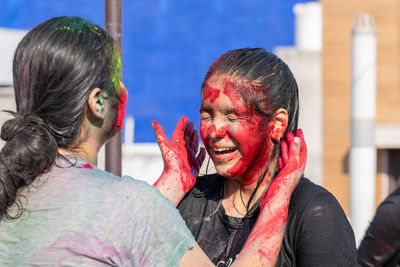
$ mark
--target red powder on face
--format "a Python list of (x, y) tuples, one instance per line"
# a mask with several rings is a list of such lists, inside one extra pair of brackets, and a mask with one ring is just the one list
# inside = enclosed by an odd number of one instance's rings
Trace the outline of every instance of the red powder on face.
[[(254, 183), (265, 169), (267, 163), (272, 151), (273, 143), (269, 142), (271, 131), (266, 124), (265, 119), (249, 108), (237, 91), (244, 92), (254, 93), (258, 94), (259, 87), (254, 86), (251, 81), (231, 80), (232, 77), (224, 77), (216, 75), (209, 78), (204, 88), (200, 112), (205, 114), (200, 123), (200, 135), (207, 150), (211, 156), (217, 169), (221, 176), (236, 178), (243, 177), (245, 186)], [(226, 147), (235, 147), (236, 151), (231, 154), (231, 157), (218, 156), (213, 150)]]
[(114, 126), (114, 127), (118, 129), (122, 129), (123, 125), (123, 119), (124, 119), (126, 103), (127, 103), (128, 94), (126, 89), (122, 83), (120, 83), (118, 98), (118, 102), (113, 105), (112, 107), (117, 111), (116, 120)]
[(271, 127), (267, 130), (264, 124), (264, 118), (260, 117), (247, 107), (239, 94), (235, 89), (236, 87), (241, 91), (247, 91), (251, 90), (251, 83), (235, 83), (227, 79), (224, 79), (223, 84), (223, 92), (230, 100), (234, 105), (236, 111), (247, 119), (241, 121), (238, 127), (232, 129), (232, 136), (240, 146), (242, 156), (238, 162), (227, 171), (228, 174), (245, 174), (246, 181), (242, 185), (249, 185), (257, 181), (258, 176), (253, 174), (255, 174), (263, 169), (271, 154), (273, 148), (266, 144), (267, 137), (271, 135)]
[(93, 169), (93, 166), (89, 163), (84, 164), (80, 165), (84, 168), (89, 169)]
[(214, 88), (206, 84), (204, 87), (203, 96), (203, 101), (208, 100), (212, 103), (218, 98), (220, 94), (220, 90), (218, 88)]

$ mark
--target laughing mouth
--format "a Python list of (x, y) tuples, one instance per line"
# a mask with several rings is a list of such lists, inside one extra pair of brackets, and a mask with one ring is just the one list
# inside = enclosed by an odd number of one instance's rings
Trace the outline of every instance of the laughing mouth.
[(213, 151), (216, 155), (223, 155), (232, 153), (236, 151), (238, 149), (234, 147), (230, 148), (214, 148)]

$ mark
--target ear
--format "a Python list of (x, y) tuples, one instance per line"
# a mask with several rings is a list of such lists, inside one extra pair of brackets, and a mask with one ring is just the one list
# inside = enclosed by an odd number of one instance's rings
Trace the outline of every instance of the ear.
[(286, 109), (280, 108), (276, 110), (270, 121), (273, 125), (273, 130), (271, 136), (272, 139), (277, 140), (281, 139), (283, 136), (287, 128), (288, 122), (288, 114)]
[(99, 88), (93, 88), (89, 95), (88, 102), (88, 106), (90, 111), (93, 115), (93, 116), (97, 118), (104, 119), (105, 117), (104, 108), (105, 110), (105, 98), (102, 93), (102, 90)]

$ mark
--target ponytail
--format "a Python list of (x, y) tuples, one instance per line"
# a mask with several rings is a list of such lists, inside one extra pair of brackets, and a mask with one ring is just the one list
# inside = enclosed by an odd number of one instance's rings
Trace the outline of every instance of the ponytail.
[[(15, 117), (9, 120), (4, 123), (1, 129), (1, 139), (6, 142), (0, 153), (0, 219), (3, 218), (11, 220), (20, 217), (22, 213), (22, 204), (18, 195), (18, 190), (29, 185), (40, 175), (51, 168), (57, 156), (57, 143), (43, 120), (34, 114), (27, 114), (21, 115), (8, 111)], [(17, 209), (16, 213), (10, 214), (8, 208), (15, 202)]]

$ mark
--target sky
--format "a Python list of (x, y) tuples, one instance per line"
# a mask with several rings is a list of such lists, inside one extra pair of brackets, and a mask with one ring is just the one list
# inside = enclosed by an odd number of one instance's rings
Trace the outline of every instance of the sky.
[[(156, 142), (150, 121), (157, 120), (164, 128), (167, 136), (171, 136), (176, 124), (182, 115), (188, 116), (199, 128), (200, 86), (210, 64), (220, 55), (228, 50), (245, 47), (261, 47), (271, 51), (277, 46), (294, 46), (294, 20), (293, 7), (296, 3), (311, 2), (307, 0), (137, 0), (123, 0), (122, 60), (123, 64), (123, 81), (129, 92), (127, 115), (135, 119), (135, 142)], [(104, 27), (104, 0), (0, 0), (0, 7), (2, 11), (0, 18), (0, 27), (23, 29), (29, 29), (45, 20), (55, 16), (80, 16)]]

